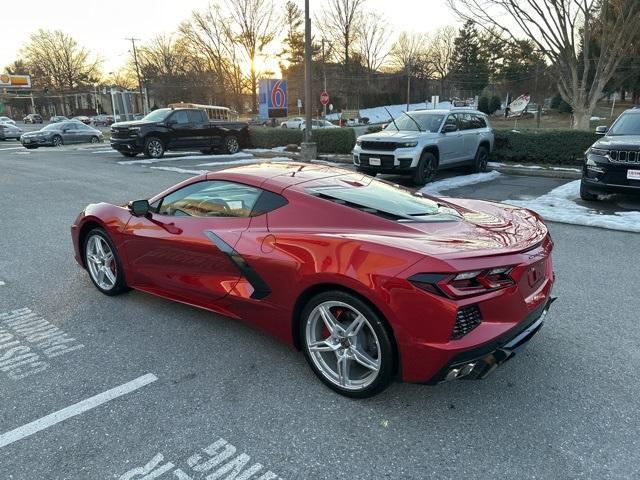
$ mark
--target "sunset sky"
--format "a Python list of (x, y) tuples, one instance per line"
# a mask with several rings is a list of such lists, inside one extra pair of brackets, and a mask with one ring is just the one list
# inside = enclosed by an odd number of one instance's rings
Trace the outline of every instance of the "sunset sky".
[[(189, 16), (191, 11), (205, 7), (209, 0), (66, 0), (62, 3), (45, 0), (30, 0), (27, 13), (23, 5), (16, 2), (9, 2), (2, 7), (2, 45), (0, 49), (0, 69), (18, 57), (21, 45), (28, 40), (29, 35), (40, 28), (62, 30), (73, 36), (78, 42), (103, 58), (103, 71), (107, 73), (123, 66), (129, 55), (130, 43), (124, 38), (134, 36), (144, 41), (160, 33), (170, 33), (176, 30), (178, 24)], [(443, 0), (398, 0), (394, 2), (387, 0), (367, 0), (367, 10), (376, 10), (383, 14), (395, 32), (390, 41), (402, 30), (429, 32), (441, 26), (456, 23), (456, 19)], [(320, 13), (325, 2), (321, 0), (311, 0), (312, 16)], [(277, 5), (283, 5), (285, 0), (274, 0)], [(304, 0), (295, 0), (303, 8)]]

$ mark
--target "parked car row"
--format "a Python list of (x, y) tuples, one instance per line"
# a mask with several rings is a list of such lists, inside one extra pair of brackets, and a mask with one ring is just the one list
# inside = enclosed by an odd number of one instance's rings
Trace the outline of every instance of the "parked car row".
[[(280, 125), (281, 128), (295, 129), (306, 130), (306, 120), (302, 117), (294, 117), (282, 122)], [(341, 128), (336, 125), (326, 120), (320, 119), (312, 119), (312, 129), (331, 128)]]

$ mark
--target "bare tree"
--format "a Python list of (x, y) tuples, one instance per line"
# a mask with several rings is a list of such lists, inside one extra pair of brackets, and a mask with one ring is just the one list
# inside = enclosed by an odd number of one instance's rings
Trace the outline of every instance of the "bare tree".
[(384, 19), (379, 13), (373, 12), (364, 17), (360, 23), (359, 41), (357, 47), (365, 65), (369, 71), (377, 71), (384, 62), (389, 53), (388, 43), (389, 29), (388, 23)]
[(429, 62), (426, 55), (426, 46), (427, 38), (425, 34), (419, 33), (402, 32), (392, 47), (390, 54), (391, 65), (405, 72), (407, 77), (407, 111), (409, 108), (410, 102), (411, 78), (412, 74), (419, 72), (422, 77), (429, 77)]
[(366, 0), (328, 0), (323, 6), (323, 14), (319, 22), (320, 28), (324, 36), (330, 41), (338, 44), (343, 54), (342, 60), (345, 67), (348, 66), (351, 47), (358, 38), (361, 9)]
[(515, 40), (524, 36), (533, 42), (536, 46), (551, 62), (557, 78), (557, 86), (562, 97), (574, 110), (574, 129), (588, 130), (589, 121), (606, 84), (611, 80), (621, 61), (639, 38), (640, 4), (639, 0), (448, 0), (452, 9), (463, 19), (472, 21), (484, 29), (494, 28)]
[(50, 31), (42, 29), (31, 35), (28, 43), (23, 47), (22, 52), (25, 62), (34, 76), (37, 83), (61, 90), (72, 90), (82, 85), (93, 83), (99, 76), (100, 59), (92, 56), (88, 50), (81, 46), (69, 35), (59, 30)]
[(434, 74), (438, 78), (440, 85), (440, 96), (445, 95), (444, 86), (450, 72), (455, 49), (455, 39), (457, 35), (456, 29), (452, 26), (445, 26), (436, 31), (428, 40), (427, 55), (433, 68)]
[(257, 113), (257, 102), (258, 74), (256, 64), (256, 59), (275, 38), (278, 32), (279, 27), (274, 5), (271, 0), (226, 0), (226, 7), (232, 21), (227, 25), (228, 31), (227, 35), (241, 46), (250, 64), (250, 76), (249, 80), (252, 97), (252, 111)]

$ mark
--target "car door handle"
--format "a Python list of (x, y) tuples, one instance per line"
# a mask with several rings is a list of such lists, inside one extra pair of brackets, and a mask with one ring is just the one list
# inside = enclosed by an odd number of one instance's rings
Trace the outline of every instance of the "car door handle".
[(173, 234), (180, 234), (184, 231), (183, 230), (176, 226), (173, 222), (171, 223), (167, 223), (161, 222), (157, 220), (150, 216), (149, 220), (153, 223), (159, 226), (167, 231), (168, 233)]

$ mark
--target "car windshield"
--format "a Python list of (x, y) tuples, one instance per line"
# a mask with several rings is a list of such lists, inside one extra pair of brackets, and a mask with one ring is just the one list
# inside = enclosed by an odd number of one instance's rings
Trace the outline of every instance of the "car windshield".
[(425, 221), (424, 217), (440, 214), (452, 215), (452, 212), (442, 210), (438, 203), (408, 189), (366, 176), (356, 175), (342, 176), (338, 185), (311, 187), (308, 190), (311, 194), (326, 198), (341, 204), (371, 213), (401, 221)]
[(151, 112), (142, 119), (144, 120), (153, 122), (164, 121), (173, 110), (168, 108), (163, 109), (159, 109)]
[(611, 128), (608, 134), (613, 136), (618, 135), (640, 135), (640, 114), (624, 114), (619, 118)]
[(421, 130), (433, 133), (437, 133), (439, 130), (445, 115), (440, 113), (413, 112), (407, 113), (403, 112), (401, 116), (395, 119), (395, 122), (390, 122), (385, 129), (391, 131), (417, 131)]

